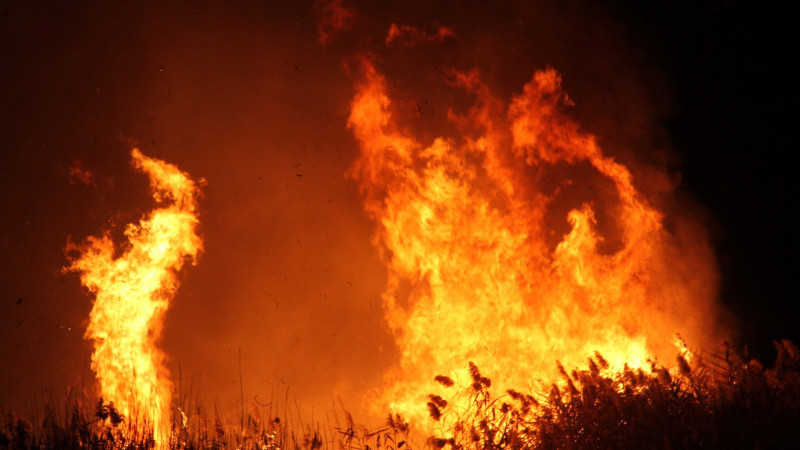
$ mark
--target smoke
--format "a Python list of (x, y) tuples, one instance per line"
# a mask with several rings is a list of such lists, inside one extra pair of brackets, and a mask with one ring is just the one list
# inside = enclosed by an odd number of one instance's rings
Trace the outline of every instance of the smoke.
[[(356, 185), (344, 175), (357, 156), (357, 145), (345, 126), (354, 83), (345, 66), (356, 55), (371, 53), (405, 97), (397, 100), (405, 123), (433, 136), (454, 132), (446, 111), (464, 112), (471, 105), (460, 90), (441, 88), (451, 69), (477, 70), (505, 101), (522, 88), (536, 69), (552, 66), (563, 74), (564, 88), (576, 105), (570, 113), (586, 131), (597, 136), (609, 156), (630, 162), (637, 185), (666, 216), (677, 239), (699, 243), (700, 254), (684, 254), (685, 276), (714, 260), (700, 221), (668, 219), (685, 216), (683, 208), (671, 200), (676, 162), (660, 122), (669, 109), (667, 80), (659, 72), (658, 59), (628, 40), (624, 30), (604, 7), (576, 2), (508, 2), (488, 8), (479, 2), (329, 2), (359, 19), (325, 25), (328, 9), (308, 2), (251, 2), (136, 5), (101, 3), (44, 8), (22, 2), (9, 5), (9, 26), (2, 28), (3, 133), (3, 209), (2, 274), (1, 357), (7, 368), (0, 376), (3, 399), (20, 408), (44, 386), (91, 386), (87, 345), (80, 339), (91, 304), (75, 277), (57, 275), (65, 261), (61, 250), (67, 236), (89, 236), (110, 226), (120, 234), (122, 227), (153, 205), (142, 203), (147, 187), (128, 171), (126, 158), (132, 144), (208, 182), (198, 206), (205, 249), (201, 263), (181, 279), (182, 287), (165, 319), (163, 346), (177, 387), (225, 407), (237, 405), (241, 385), (247, 402), (282, 398), (287, 389), (300, 405), (318, 410), (339, 402), (357, 413), (361, 400), (395, 362), (398, 355), (382, 314), (381, 298), (386, 282), (386, 272), (370, 240), (374, 225), (363, 212)], [(422, 45), (385, 45), (392, 23), (427, 31), (436, 23), (452, 26), (456, 35)], [(711, 275), (696, 286), (713, 294), (717, 280)], [(75, 182), (83, 174), (91, 173), (91, 183)]]
[(317, 29), (319, 43), (324, 45), (331, 41), (336, 34), (351, 29), (356, 16), (356, 11), (352, 8), (344, 5), (344, 0), (322, 0), (315, 4), (316, 9), (320, 10)]
[(409, 25), (399, 25), (392, 23), (387, 34), (385, 41), (387, 46), (404, 46), (408, 47), (430, 43), (442, 43), (445, 39), (455, 37), (455, 33), (452, 28), (444, 26), (437, 26), (435, 32), (428, 32)]

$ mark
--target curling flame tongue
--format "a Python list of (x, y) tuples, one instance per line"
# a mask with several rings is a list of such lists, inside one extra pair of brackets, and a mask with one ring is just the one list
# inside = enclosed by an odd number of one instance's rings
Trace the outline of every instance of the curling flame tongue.
[(196, 198), (198, 190), (193, 180), (175, 166), (143, 155), (137, 148), (132, 153), (134, 167), (148, 174), (154, 198), (165, 205), (152, 211), (137, 224), (129, 224), (124, 232), (128, 241), (121, 256), (115, 258), (115, 245), (108, 234), (101, 237), (90, 237), (79, 258), (73, 261), (69, 269), (81, 272), (81, 282), (96, 295), (85, 337), (93, 341), (92, 366), (97, 375), (103, 397), (114, 404), (126, 418), (129, 424), (144, 421), (150, 425), (157, 443), (164, 446), (170, 427), (170, 407), (172, 387), (168, 372), (163, 363), (165, 356), (156, 345), (161, 335), (163, 317), (178, 286), (177, 273), (188, 257), (193, 263), (203, 244), (195, 230), (198, 220), (196, 214)]
[[(462, 136), (457, 139), (438, 138), (426, 147), (398, 125), (388, 92), (387, 81), (369, 61), (364, 61), (348, 123), (360, 146), (360, 155), (349, 172), (359, 183), (367, 212), (378, 224), (375, 241), (388, 268), (388, 287), (384, 294), (385, 317), (395, 336), (400, 355), (399, 366), (389, 375), (382, 397), (390, 407), (413, 418), (425, 415), (426, 395), (440, 390), (432, 381), (440, 373), (468, 383), (467, 362), (472, 360), (502, 393), (506, 388), (525, 389), (537, 378), (546, 382), (558, 380), (556, 359), (566, 367), (586, 367), (586, 360), (598, 350), (615, 370), (627, 364), (637, 368), (655, 355), (676, 356), (672, 342), (677, 331), (700, 340), (703, 318), (711, 295), (708, 290), (692, 295), (693, 286), (674, 265), (675, 245), (662, 226), (662, 216), (635, 190), (629, 169), (603, 154), (594, 137), (580, 132), (578, 126), (559, 111), (569, 100), (560, 88), (560, 76), (552, 69), (538, 72), (506, 109), (490, 92), (475, 72), (454, 74), (452, 84), (475, 95), (477, 105), (464, 115), (448, 114)], [(554, 220), (555, 205), (575, 199), (567, 195), (573, 183), (580, 183), (586, 172), (608, 186), (604, 198), (580, 200)], [(599, 204), (611, 209), (608, 242), (616, 246), (609, 250), (595, 215)], [(555, 234), (553, 223), (570, 226)]]

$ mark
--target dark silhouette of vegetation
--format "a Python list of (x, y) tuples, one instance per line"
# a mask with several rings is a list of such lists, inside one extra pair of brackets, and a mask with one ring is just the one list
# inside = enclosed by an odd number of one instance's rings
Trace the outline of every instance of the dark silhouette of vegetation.
[[(798, 448), (800, 441), (800, 350), (790, 341), (778, 341), (775, 365), (767, 369), (727, 346), (717, 353), (678, 356), (676, 368), (669, 370), (652, 362), (649, 367), (612, 372), (600, 353), (588, 360), (588, 370), (567, 372), (559, 363), (562, 379), (543, 392), (527, 393), (511, 390), (494, 397), (491, 380), (481, 375), (479, 368), (470, 362), (471, 384), (460, 387), (446, 375), (434, 377), (444, 392), (430, 395), (426, 407), (441, 432), (425, 441), (424, 447), (464, 449), (655, 449), (734, 448), (763, 449)], [(321, 448), (405, 450), (417, 446), (409, 444), (410, 426), (399, 415), (390, 414), (384, 426), (372, 430), (356, 425), (347, 411), (324, 424), (305, 424), (285, 408), (280, 412), (270, 404), (257, 403), (250, 414), (230, 422), (215, 410), (212, 415), (181, 397), (172, 421), (174, 425), (168, 447), (186, 449), (251, 448), (266, 449), (317, 449)], [(147, 449), (157, 447), (148, 425), (120, 414), (111, 403), (100, 401), (85, 410), (69, 394), (66, 406), (58, 407), (55, 399), (45, 406), (43, 418), (34, 420), (7, 413), (0, 416), (0, 449), (54, 448), (75, 449)], [(466, 395), (469, 400), (467, 409), (460, 409), (447, 399)]]
[[(277, 416), (271, 402), (265, 405), (255, 402), (263, 407), (261, 412), (256, 407), (240, 421), (240, 416), (232, 423), (216, 410), (210, 416), (195, 402), (190, 419), (179, 406), (173, 421), (173, 429), (166, 447), (173, 449), (225, 449), (229, 448), (269, 450), (286, 449), (306, 449), (311, 450), (325, 448), (352, 449), (382, 449), (391, 450), (408, 448), (409, 424), (396, 414), (390, 415), (385, 425), (376, 429), (370, 429), (357, 425), (345, 410), (343, 420), (336, 416), (324, 424), (304, 424), (301, 418), (293, 415), (286, 408)], [(75, 401), (64, 408), (67, 414), (48, 407), (43, 420), (38, 421), (12, 414), (4, 414), (0, 419), (0, 449), (95, 449), (102, 450), (159, 448), (148, 424), (123, 416), (113, 405), (100, 399), (91, 409), (85, 410)]]
[(432, 396), (428, 405), (433, 419), (446, 424), (444, 434), (429, 438), (428, 443), (434, 448), (487, 449), (680, 449), (688, 448), (755, 449), (800, 448), (800, 353), (794, 344), (786, 340), (776, 342), (777, 358), (773, 367), (767, 370), (756, 360), (748, 360), (727, 346), (720, 354), (711, 353), (693, 358), (691, 363), (679, 355), (677, 368), (671, 371), (652, 362), (648, 370), (626, 368), (620, 372), (610, 372), (602, 354), (588, 360), (589, 370), (568, 372), (559, 364), (563, 382), (551, 385), (549, 393), (537, 397), (511, 390), (498, 397), (491, 396), (489, 381), (470, 363), (473, 384), (466, 390), (470, 400), (467, 411), (456, 411), (440, 396)]

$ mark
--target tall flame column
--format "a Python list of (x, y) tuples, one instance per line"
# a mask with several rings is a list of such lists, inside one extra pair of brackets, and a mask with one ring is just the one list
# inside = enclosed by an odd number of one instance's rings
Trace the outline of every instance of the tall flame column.
[(128, 241), (116, 257), (115, 245), (108, 233), (100, 237), (89, 237), (85, 245), (78, 248), (80, 254), (67, 269), (80, 272), (81, 283), (96, 295), (85, 337), (93, 342), (92, 367), (98, 379), (102, 395), (133, 423), (148, 424), (152, 429), (156, 442), (162, 444), (168, 439), (172, 386), (167, 369), (164, 364), (165, 356), (157, 345), (162, 333), (164, 315), (178, 287), (177, 273), (187, 260), (194, 264), (203, 244), (197, 233), (197, 185), (188, 175), (171, 164), (143, 155), (137, 148), (131, 152), (133, 166), (148, 175), (153, 197), (161, 206), (151, 211), (136, 224), (128, 224), (124, 233)]

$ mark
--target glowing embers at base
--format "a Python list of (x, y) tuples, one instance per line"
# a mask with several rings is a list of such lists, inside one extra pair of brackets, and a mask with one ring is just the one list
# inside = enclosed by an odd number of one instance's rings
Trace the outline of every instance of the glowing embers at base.
[(83, 246), (70, 246), (69, 250), (78, 250), (80, 254), (66, 270), (79, 271), (82, 284), (96, 295), (85, 337), (93, 342), (92, 366), (100, 385), (102, 396), (124, 415), (126, 424), (140, 434), (152, 431), (156, 443), (163, 446), (169, 438), (172, 385), (164, 362), (165, 356), (157, 345), (162, 332), (164, 315), (178, 287), (177, 274), (186, 261), (194, 263), (202, 247), (202, 241), (196, 232), (198, 187), (190, 177), (175, 166), (143, 155), (137, 148), (131, 152), (134, 168), (149, 175), (153, 198), (162, 205), (150, 212), (136, 224), (128, 224), (124, 233), (128, 241), (118, 250), (108, 233), (100, 237), (89, 237)]
[[(441, 374), (470, 385), (470, 373), (461, 369), (471, 360), (493, 381), (497, 390), (530, 388), (534, 379), (550, 382), (560, 379), (556, 359), (566, 367), (583, 367), (596, 350), (608, 361), (610, 370), (641, 366), (654, 356), (674, 358), (673, 337), (678, 331), (692, 343), (703, 344), (711, 333), (709, 326), (714, 295), (715, 264), (703, 242), (690, 248), (662, 227), (663, 217), (635, 187), (629, 168), (604, 155), (595, 137), (582, 132), (561, 110), (572, 103), (561, 89), (561, 76), (551, 68), (538, 73), (506, 107), (481, 81), (477, 71), (451, 73), (450, 84), (474, 97), (474, 106), (461, 115), (449, 110), (448, 118), (460, 135), (421, 144), (392, 105), (388, 80), (365, 58), (347, 124), (360, 144), (360, 154), (349, 173), (359, 184), (367, 214), (378, 224), (375, 241), (388, 270), (388, 285), (384, 294), (385, 315), (400, 351), (400, 360), (380, 395), (385, 405), (416, 420), (427, 416), (426, 396), (437, 389), (433, 377)], [(588, 177), (604, 185), (602, 196), (589, 189), (574, 188)], [(694, 264), (684, 264), (685, 258), (694, 258)]]

